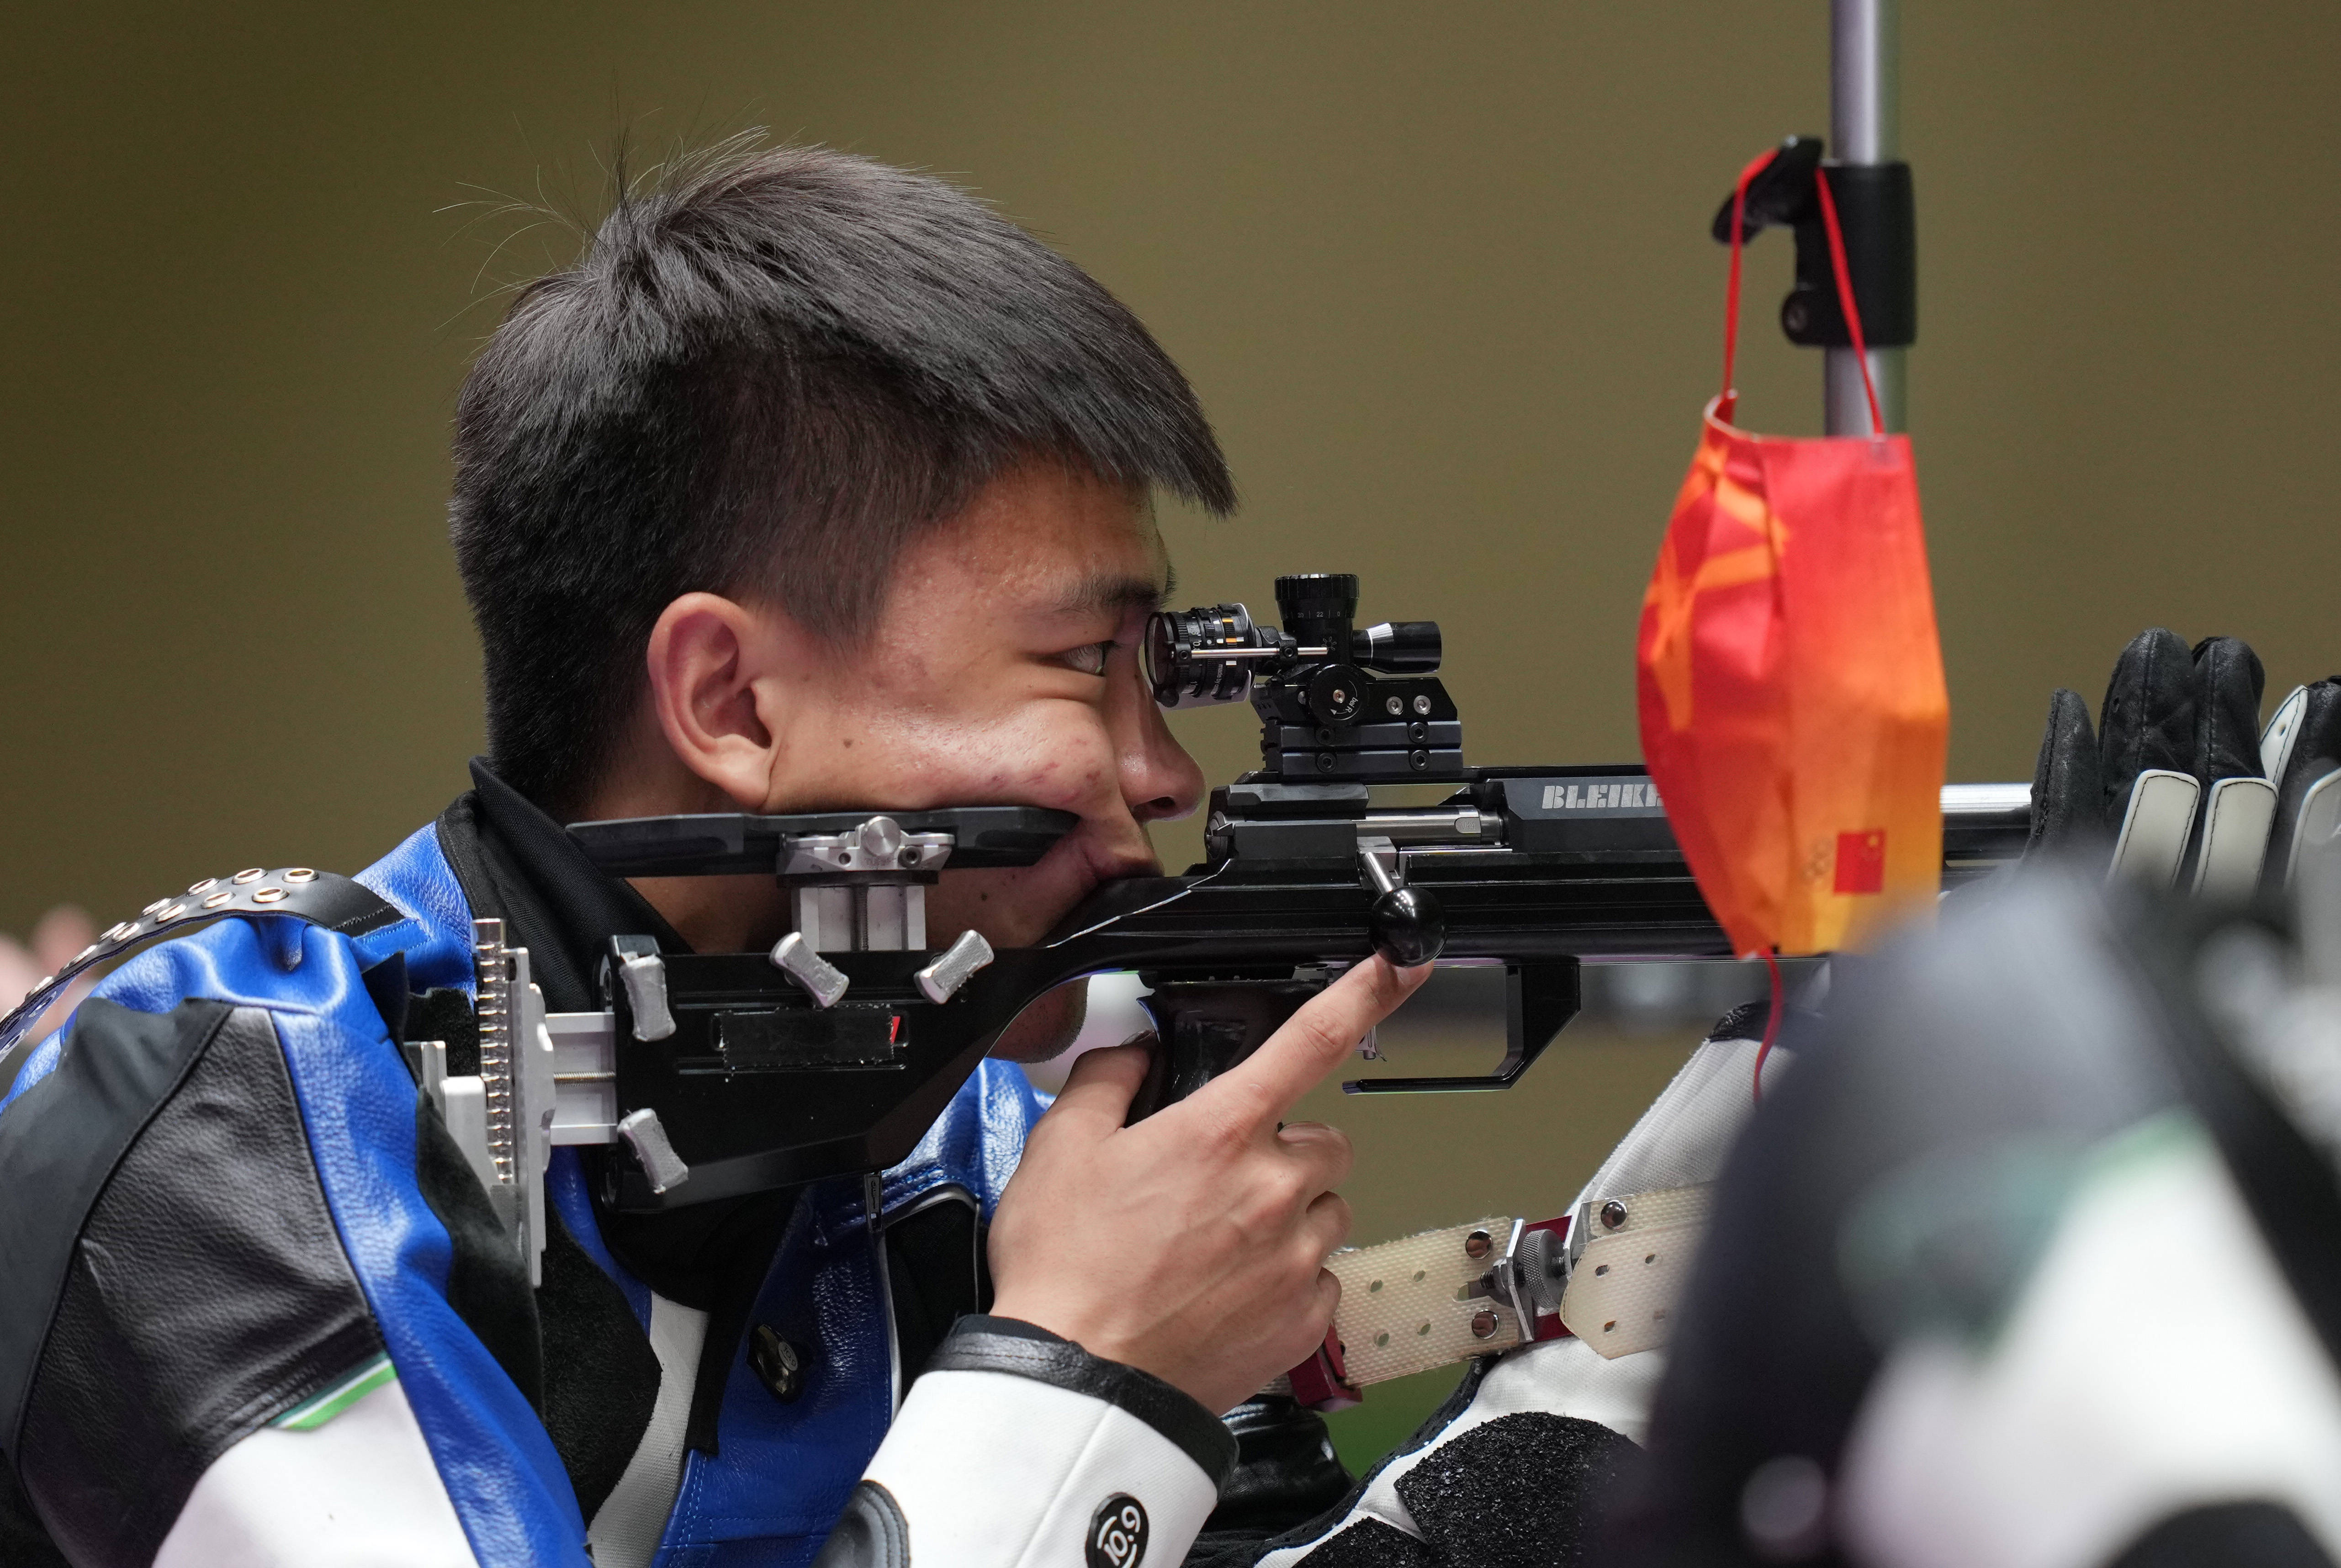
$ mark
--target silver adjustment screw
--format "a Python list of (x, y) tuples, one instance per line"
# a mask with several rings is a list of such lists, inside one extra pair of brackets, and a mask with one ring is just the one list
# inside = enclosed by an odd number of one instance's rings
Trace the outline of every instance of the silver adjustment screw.
[(1412, 700), (1413, 711), (1419, 715), (1428, 715), (1431, 710), (1431, 699), (1426, 694), (1418, 694)]
[(670, 1007), (662, 960), (658, 955), (629, 955), (623, 960), (620, 974), (633, 1017), (633, 1034), (637, 1040), (648, 1043), (670, 1038), (677, 1030)]
[(778, 942), (769, 955), (770, 962), (787, 974), (809, 994), (818, 1006), (825, 1008), (834, 1005), (847, 992), (851, 981), (844, 972), (822, 958), (800, 932), (792, 932)]
[(944, 953), (912, 976), (920, 992), (931, 1003), (940, 1004), (947, 1000), (976, 973), (994, 961), (994, 951), (980, 934), (971, 929), (961, 935)]
[(888, 816), (879, 814), (863, 823), (858, 832), (859, 844), (867, 854), (881, 864), (897, 860), (904, 844), (904, 835), (899, 823)]
[(657, 1196), (689, 1181), (690, 1168), (673, 1148), (654, 1109), (640, 1108), (617, 1122), (614, 1131), (634, 1153), (652, 1193)]

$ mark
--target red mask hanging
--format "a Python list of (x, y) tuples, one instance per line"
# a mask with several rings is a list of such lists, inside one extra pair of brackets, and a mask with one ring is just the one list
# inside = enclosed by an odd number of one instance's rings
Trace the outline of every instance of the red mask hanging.
[[(1639, 727), (1644, 755), (1698, 886), (1738, 954), (1807, 954), (1858, 945), (1884, 925), (1931, 911), (1940, 883), (1942, 783), (1949, 718), (1908, 438), (1887, 434), (1862, 356), (1874, 435), (1818, 439), (1767, 438), (1736, 429), (1733, 380), (1747, 185), (1775, 154), (1745, 168), (1735, 194), (1722, 394), (1706, 411), (1704, 434), (1678, 497), (1644, 604), (1638, 641)], [(1819, 173), (1818, 192), (1844, 314), (1858, 356), (1864, 345), (1832, 195)]]

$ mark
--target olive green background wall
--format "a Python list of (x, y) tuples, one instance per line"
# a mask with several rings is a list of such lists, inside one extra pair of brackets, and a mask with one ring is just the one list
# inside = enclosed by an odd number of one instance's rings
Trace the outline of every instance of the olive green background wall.
[[(1827, 130), (1825, 3), (1223, 4), (408, 4), (359, 8), (245, 0), (236, 5), (18, 6), (0, 27), (0, 929), (70, 897), (108, 922), (170, 887), (249, 863), (360, 867), (454, 794), (478, 735), (474, 644), (443, 542), (443, 434), (465, 358), (498, 312), (490, 285), (566, 255), (564, 238), (445, 210), (486, 190), (595, 199), (593, 145), (623, 123), (646, 147), (755, 124), (964, 177), (1120, 291), (1190, 371), (1226, 440), (1248, 502), (1233, 525), (1166, 517), (1188, 592), (1262, 601), (1277, 570), (1359, 571), (1370, 616), (1441, 620), (1475, 759), (1562, 763), (1632, 756), (1631, 630), (1655, 543), (1715, 379), (1724, 257), (1703, 227), (1739, 163), (1784, 132)], [(1956, 711), (1954, 776), (2023, 776), (2051, 684), (2098, 691), (2116, 649), (2144, 624), (2248, 636), (2283, 687), (2338, 665), (2327, 463), (2341, 333), (2335, 304), (2337, 9), (2316, 0), (2252, 5), (1908, 0), (1903, 132), (1920, 195), (1922, 324), (1909, 395)], [(1754, 250), (1745, 415), (1760, 428), (1813, 429), (1819, 371), (1770, 325), (1789, 258), (1777, 235)], [(1180, 728), (1220, 776), (1250, 756), (1249, 714), (1204, 712)]]

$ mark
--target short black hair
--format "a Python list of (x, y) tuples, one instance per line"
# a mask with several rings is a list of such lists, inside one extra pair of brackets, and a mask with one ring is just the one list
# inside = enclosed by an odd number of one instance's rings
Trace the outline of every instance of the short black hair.
[(881, 608), (895, 556), (920, 530), (961, 510), (984, 483), (1019, 461), (1050, 459), (1134, 488), (1161, 487), (1224, 514), (1236, 499), (1223, 456), (1187, 380), (1132, 314), (1084, 272), (962, 190), (936, 178), (827, 149), (735, 141), (712, 154), (679, 159), (646, 179), (614, 178), (612, 207), (574, 263), (524, 287), (466, 376), (455, 417), (451, 535), (482, 640), (490, 756), (506, 782), (555, 813), (579, 806), (643, 691), (647, 635), (668, 603), (695, 589), (772, 602), (843, 647), (866, 632)]

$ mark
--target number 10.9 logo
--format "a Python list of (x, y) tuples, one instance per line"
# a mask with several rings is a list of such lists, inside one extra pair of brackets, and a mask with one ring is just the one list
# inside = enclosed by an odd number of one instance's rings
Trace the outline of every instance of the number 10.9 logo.
[(1108, 1497), (1092, 1517), (1085, 1543), (1087, 1568), (1139, 1568), (1147, 1546), (1149, 1526), (1146, 1513), (1137, 1499), (1124, 1493)]

